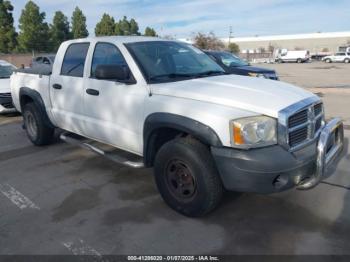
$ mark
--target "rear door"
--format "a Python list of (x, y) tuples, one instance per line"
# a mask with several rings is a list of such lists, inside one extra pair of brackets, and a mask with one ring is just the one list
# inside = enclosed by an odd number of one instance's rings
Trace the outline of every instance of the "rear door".
[(84, 73), (86, 58), (90, 44), (86, 42), (80, 43), (72, 43), (67, 47), (61, 64), (61, 68), (56, 68), (57, 71), (52, 75), (50, 85), (50, 95), (52, 106), (53, 117), (60, 128), (80, 134), (83, 134), (83, 115), (84, 107), (83, 103), (84, 93)]
[(337, 53), (335, 57), (335, 61), (340, 62), (342, 62), (345, 58), (345, 53)]

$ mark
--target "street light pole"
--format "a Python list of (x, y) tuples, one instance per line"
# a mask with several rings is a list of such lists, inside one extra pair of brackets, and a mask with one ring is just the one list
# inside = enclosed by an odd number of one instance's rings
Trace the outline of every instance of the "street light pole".
[(232, 26), (230, 26), (229, 31), (229, 39), (228, 44), (232, 43), (231, 42), (232, 32)]

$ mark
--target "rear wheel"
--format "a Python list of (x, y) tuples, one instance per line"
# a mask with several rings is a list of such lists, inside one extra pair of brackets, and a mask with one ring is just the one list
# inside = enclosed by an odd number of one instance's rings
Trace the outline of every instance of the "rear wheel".
[(298, 63), (302, 63), (302, 59), (298, 58), (296, 62)]
[(213, 210), (220, 202), (222, 197), (223, 191), (222, 183), (211, 155), (207, 147), (198, 141), (193, 139), (185, 138), (179, 138), (171, 141), (163, 145), (157, 154), (155, 161), (155, 178), (159, 192), (166, 203), (172, 208), (178, 212), (187, 216), (196, 217), (204, 215)]
[(38, 146), (46, 145), (51, 143), (53, 139), (54, 133), (54, 128), (48, 127), (44, 120), (42, 114), (41, 116), (40, 110), (36, 107), (34, 103), (29, 103), (24, 106), (23, 111), (24, 127), (25, 127), (28, 138), (30, 139), (32, 143)]
[(350, 63), (350, 59), (346, 59), (345, 58), (344, 63)]

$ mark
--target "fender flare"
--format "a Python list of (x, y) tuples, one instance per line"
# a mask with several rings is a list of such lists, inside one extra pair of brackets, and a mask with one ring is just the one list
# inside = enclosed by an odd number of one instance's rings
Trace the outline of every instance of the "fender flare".
[(147, 167), (150, 164), (153, 151), (152, 144), (152, 137), (155, 131), (161, 128), (169, 128), (177, 130), (191, 135), (203, 143), (212, 146), (219, 147), (223, 146), (221, 141), (219, 137), (215, 131), (210, 127), (198, 121), (184, 116), (168, 113), (153, 113), (147, 117), (144, 124), (143, 135), (144, 143), (143, 148), (143, 152), (144, 160)]
[(31, 89), (27, 87), (21, 87), (19, 93), (20, 107), (23, 114), (23, 109), (25, 100), (23, 99), (25, 96), (30, 97), (35, 105), (39, 110), (43, 117), (46, 125), (51, 128), (55, 128), (55, 127), (52, 123), (47, 114), (45, 105), (40, 93), (35, 90)]

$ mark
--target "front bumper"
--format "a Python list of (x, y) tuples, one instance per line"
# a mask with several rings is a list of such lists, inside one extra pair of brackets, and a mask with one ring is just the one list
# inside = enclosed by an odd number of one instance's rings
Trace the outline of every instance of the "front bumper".
[(278, 82), (279, 79), (276, 73), (266, 73), (268, 74), (264, 74), (267, 80), (268, 79), (273, 80), (277, 80)]
[(10, 93), (0, 93), (0, 113), (4, 113), (15, 112), (16, 110), (13, 105), (12, 98)]
[(242, 192), (271, 193), (280, 192), (295, 187), (299, 189), (309, 189), (317, 185), (325, 176), (327, 168), (337, 158), (343, 147), (343, 123), (338, 119), (333, 119), (322, 130), (319, 140), (295, 152), (290, 152), (278, 145), (263, 148), (247, 150), (241, 150), (230, 148), (212, 147), (211, 151), (222, 180), (224, 187), (228, 190)]

